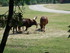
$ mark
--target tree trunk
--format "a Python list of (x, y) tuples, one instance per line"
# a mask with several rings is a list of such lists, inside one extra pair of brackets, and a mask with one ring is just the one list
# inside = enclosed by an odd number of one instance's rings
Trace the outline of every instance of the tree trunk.
[(7, 23), (3, 36), (0, 46), (0, 53), (3, 53), (4, 49), (6, 45), (7, 40), (9, 35), (9, 32), (11, 28), (10, 23), (11, 18), (12, 20), (13, 10), (14, 4), (14, 0), (9, 0), (9, 13)]

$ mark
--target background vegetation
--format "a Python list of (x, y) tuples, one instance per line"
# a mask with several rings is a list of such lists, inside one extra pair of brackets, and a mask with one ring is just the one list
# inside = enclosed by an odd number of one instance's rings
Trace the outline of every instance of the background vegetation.
[[(46, 3), (70, 3), (70, 0), (21, 0), (21, 1), (19, 5), (21, 5), (22, 4), (22, 1), (28, 4), (46, 4)], [(0, 6), (8, 6), (8, 2), (9, 2), (9, 0), (0, 0)], [(30, 1), (29, 3), (28, 1)], [(17, 0), (14, 1), (17, 1)], [(19, 1), (19, 0), (18, 0)]]

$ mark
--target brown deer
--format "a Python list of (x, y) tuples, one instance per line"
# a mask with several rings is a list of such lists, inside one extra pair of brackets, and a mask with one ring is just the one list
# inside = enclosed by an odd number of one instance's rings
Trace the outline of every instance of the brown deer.
[(43, 16), (40, 18), (40, 25), (41, 31), (44, 31), (45, 33), (45, 25), (48, 24), (48, 20), (47, 17)]

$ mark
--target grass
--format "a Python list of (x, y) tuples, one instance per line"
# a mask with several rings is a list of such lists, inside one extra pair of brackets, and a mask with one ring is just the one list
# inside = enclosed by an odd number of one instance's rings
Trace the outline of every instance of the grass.
[(70, 11), (70, 6), (69, 8), (70, 4), (49, 4), (44, 7), (46, 7), (52, 9), (63, 10)]
[[(52, 53), (69, 53), (70, 51), (70, 45), (69, 47), (70, 43), (69, 44), (70, 40), (70, 39), (68, 39), (65, 37), (56, 37), (58, 38), (54, 38), (40, 39), (9, 39), (5, 50), (4, 52), (7, 53), (43, 53), (47, 52)], [(13, 45), (12, 43), (13, 41)], [(18, 41), (19, 41), (19, 42), (18, 43)]]
[[(66, 26), (69, 26), (70, 24), (70, 14), (66, 14), (52, 13), (46, 13), (48, 12), (43, 13), (45, 12), (33, 11), (28, 8), (28, 6), (24, 6), (26, 7), (25, 12), (23, 15), (24, 18), (28, 18), (32, 19), (34, 16), (38, 16), (37, 20), (36, 20), (39, 24), (40, 17), (43, 16), (47, 16), (49, 21), (49, 22), (46, 26), (46, 32), (44, 32), (34, 31), (36, 30), (35, 26), (30, 27), (28, 30), (30, 33), (31, 34), (23, 34), (25, 33), (21, 34), (11, 34), (11, 31), (10, 33), (10, 37), (9, 35), (8, 39), (5, 50), (4, 49), (4, 53), (43, 53), (47, 52), (52, 53), (70, 53), (70, 37), (69, 39), (67, 38), (69, 34), (67, 31), (70, 29)], [(2, 35), (4, 30), (0, 30), (0, 41), (1, 43)], [(5, 11), (3, 8), (4, 12), (3, 10), (2, 13), (0, 13), (1, 14), (4, 13)], [(39, 26), (37, 29), (40, 28)], [(61, 3), (60, 5), (62, 5)]]
[(8, 11), (8, 7), (0, 7), (0, 14), (3, 14)]

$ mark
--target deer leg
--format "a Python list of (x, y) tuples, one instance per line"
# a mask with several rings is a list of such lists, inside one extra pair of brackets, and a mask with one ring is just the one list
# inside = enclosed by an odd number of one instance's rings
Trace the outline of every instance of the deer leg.
[(27, 31), (28, 27), (26, 27), (25, 31)]
[(40, 24), (40, 29), (42, 29), (42, 26)]
[(20, 27), (18, 25), (17, 29), (18, 27), (18, 32), (20, 32)]
[(22, 28), (22, 31), (24, 31), (24, 25)]
[(14, 33), (14, 27), (12, 27), (13, 31), (13, 35)]
[(40, 25), (41, 29), (42, 32), (43, 26), (44, 25)]
[(16, 33), (17, 31), (17, 26), (16, 28)]
[(45, 26), (43, 26), (43, 30), (45, 33)]

